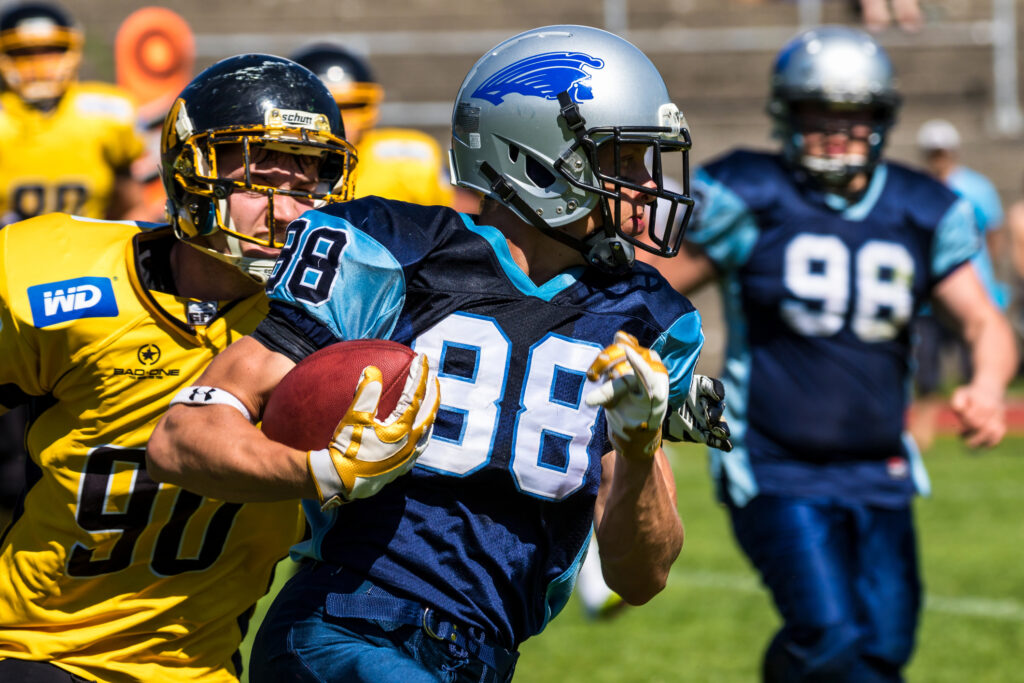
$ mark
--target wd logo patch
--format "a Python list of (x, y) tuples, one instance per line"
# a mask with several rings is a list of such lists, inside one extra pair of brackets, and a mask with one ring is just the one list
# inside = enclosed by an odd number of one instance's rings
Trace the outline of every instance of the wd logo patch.
[(97, 277), (85, 277), (29, 287), (27, 291), (35, 327), (41, 328), (70, 320), (91, 317), (117, 317), (118, 310), (110, 279)]

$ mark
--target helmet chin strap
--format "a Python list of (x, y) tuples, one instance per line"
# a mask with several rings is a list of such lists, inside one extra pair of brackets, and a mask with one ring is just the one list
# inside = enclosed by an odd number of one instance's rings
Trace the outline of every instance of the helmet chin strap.
[[(263, 286), (269, 279), (276, 260), (263, 257), (245, 257), (242, 250), (242, 240), (228, 230), (237, 230), (230, 210), (227, 196), (216, 198), (216, 215), (220, 217), (224, 229), (219, 231), (224, 236), (228, 250), (227, 254), (205, 247), (195, 245), (222, 261), (231, 265)], [(268, 203), (270, 207), (270, 216), (273, 217), (273, 198), (268, 198)]]
[(226, 254), (186, 239), (181, 240), (186, 244), (198, 250), (204, 254), (232, 266), (259, 284), (264, 286), (269, 279), (277, 259), (249, 257), (241, 256), (240, 241), (234, 236), (226, 235), (231, 253)]
[[(501, 203), (512, 208), (523, 218), (545, 235), (580, 252), (589, 264), (605, 272), (620, 275), (633, 267), (635, 252), (633, 245), (618, 236), (613, 229), (600, 228), (581, 240), (549, 225), (533, 211), (512, 185), (492, 167), (486, 162), (482, 162), (480, 171), (491, 184), (491, 190)], [(605, 226), (611, 225), (610, 213), (605, 205), (602, 210)]]

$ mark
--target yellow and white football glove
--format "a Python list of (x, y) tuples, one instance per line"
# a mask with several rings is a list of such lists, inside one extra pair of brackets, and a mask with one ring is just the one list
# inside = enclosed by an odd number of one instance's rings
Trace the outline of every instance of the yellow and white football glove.
[(440, 402), (440, 387), (425, 355), (420, 353), (412, 362), (401, 396), (393, 412), (382, 422), (375, 417), (382, 390), (382, 375), (378, 368), (371, 366), (364, 368), (352, 403), (339, 424), (328, 447), (308, 452), (308, 468), (315, 481), (323, 511), (355, 499), (371, 497), (388, 483), (411, 469), (429, 441)]
[(587, 405), (604, 407), (609, 438), (618, 453), (627, 457), (652, 457), (661, 444), (661, 427), (666, 414), (669, 389), (668, 372), (655, 351), (640, 346), (636, 337), (622, 331), (615, 333), (614, 343), (602, 350), (588, 370), (588, 380), (604, 382), (586, 396)]

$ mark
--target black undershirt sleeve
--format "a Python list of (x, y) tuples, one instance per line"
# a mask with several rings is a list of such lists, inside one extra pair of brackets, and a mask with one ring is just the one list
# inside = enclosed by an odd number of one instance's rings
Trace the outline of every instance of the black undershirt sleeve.
[(328, 344), (338, 340), (326, 333), (326, 328), (303, 316), (293, 307), (271, 301), (270, 311), (253, 332), (251, 336), (271, 351), (281, 353), (296, 363)]

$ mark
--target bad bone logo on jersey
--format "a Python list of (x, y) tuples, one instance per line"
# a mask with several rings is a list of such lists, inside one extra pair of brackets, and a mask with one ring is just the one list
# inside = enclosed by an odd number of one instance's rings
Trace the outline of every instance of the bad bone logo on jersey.
[[(114, 369), (113, 375), (129, 377), (136, 380), (147, 379), (162, 379), (166, 377), (175, 377), (180, 376), (180, 370), (148, 367), (120, 367)], [(139, 362), (144, 366), (153, 366), (162, 358), (162, 352), (156, 344), (149, 343), (141, 346), (137, 349), (136, 356)]]
[(119, 314), (110, 278), (83, 277), (62, 281), (32, 286), (27, 291), (34, 324), (38, 329), (70, 320), (92, 317), (115, 317)]
[(161, 354), (160, 348), (154, 344), (147, 344), (140, 347), (137, 352), (137, 357), (140, 362), (145, 365), (152, 365), (159, 361)]

